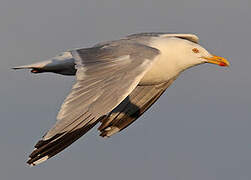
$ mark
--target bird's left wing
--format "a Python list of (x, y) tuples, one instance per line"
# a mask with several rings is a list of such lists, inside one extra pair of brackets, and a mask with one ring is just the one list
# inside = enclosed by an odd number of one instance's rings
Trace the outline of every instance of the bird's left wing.
[(167, 82), (161, 84), (155, 85), (142, 86), (138, 86), (132, 91), (128, 97), (121, 102), (117, 107), (110, 112), (108, 116), (103, 117), (101, 121), (102, 123), (99, 127), (99, 131), (101, 132), (100, 136), (105, 137), (109, 137), (118, 132), (124, 129), (139, 118), (142, 114), (150, 108), (165, 91), (175, 80), (178, 77), (174, 77)]
[(35, 146), (35, 150), (31, 153), (30, 158), (27, 163), (30, 164), (35, 165), (48, 159), (64, 149), (83, 135), (94, 126), (102, 116), (106, 115), (125, 99), (133, 90), (137, 85), (143, 76), (148, 70), (159, 52), (158, 50), (144, 45), (134, 43), (122, 42), (113, 42), (113, 43), (86, 49), (75, 50), (71, 52), (76, 62), (77, 74), (76, 72), (77, 82), (73, 87), (71, 92), (65, 100), (57, 117), (57, 122)]

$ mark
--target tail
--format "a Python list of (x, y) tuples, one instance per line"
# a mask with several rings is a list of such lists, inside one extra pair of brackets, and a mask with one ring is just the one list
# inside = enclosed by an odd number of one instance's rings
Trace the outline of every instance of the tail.
[(64, 52), (64, 53), (49, 60), (36, 63), (32, 64), (14, 67), (12, 69), (16, 70), (21, 69), (31, 69), (31, 72), (34, 73), (51, 72), (66, 75), (75, 75), (76, 72), (75, 67), (75, 61), (72, 56), (70, 52)]
[(23, 69), (31, 69), (31, 72), (34, 73), (40, 73), (45, 72), (44, 67), (50, 63), (50, 61), (42, 61), (44, 62), (40, 62), (32, 64), (20, 66), (13, 67), (12, 69), (16, 70)]

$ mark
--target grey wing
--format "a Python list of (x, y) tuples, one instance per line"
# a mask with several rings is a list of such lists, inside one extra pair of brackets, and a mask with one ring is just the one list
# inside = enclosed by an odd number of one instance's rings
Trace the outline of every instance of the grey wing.
[(134, 39), (138, 40), (143, 41), (149, 38), (154, 37), (175, 37), (188, 40), (195, 43), (199, 43), (199, 37), (194, 34), (187, 34), (175, 33), (159, 32), (154, 32), (150, 33), (142, 33), (134, 34), (127, 36), (127, 39), (133, 40)]
[[(198, 44), (199, 42), (199, 37), (194, 34), (181, 34), (177, 33), (159, 32), (153, 32), (151, 33), (143, 33), (133, 34), (125, 37), (119, 40), (120, 42), (125, 41), (123, 42), (128, 42), (128, 41), (142, 44), (147, 45), (149, 45), (152, 39), (152, 38), (159, 37), (167, 37), (165, 38), (174, 37), (184, 39)], [(117, 41), (116, 39), (115, 41), (105, 42), (99, 43), (94, 46), (95, 47), (104, 46), (108, 43), (116, 43)]]
[(157, 100), (173, 82), (176, 78), (174, 78), (168, 81), (168, 82), (157, 85), (147, 86), (137, 86), (126, 99), (117, 106), (108, 116), (104, 117), (101, 121), (102, 123), (99, 128), (102, 137), (109, 137), (118, 132), (122, 130), (138, 119), (144, 112), (150, 108), (153, 103), (157, 101)]
[(144, 45), (137, 44), (121, 43), (117, 42), (109, 45), (93, 48), (76, 50), (71, 52), (76, 62), (77, 74), (76, 72), (77, 82), (73, 87), (71, 92), (65, 100), (57, 117), (57, 122), (35, 146), (36, 149), (31, 153), (30, 158), (27, 163), (30, 164), (35, 165), (53, 156), (64, 149), (78, 139), (99, 122), (99, 118), (100, 118), (106, 115), (125, 99), (137, 85), (145, 73), (150, 68), (154, 58), (159, 53), (158, 50)]

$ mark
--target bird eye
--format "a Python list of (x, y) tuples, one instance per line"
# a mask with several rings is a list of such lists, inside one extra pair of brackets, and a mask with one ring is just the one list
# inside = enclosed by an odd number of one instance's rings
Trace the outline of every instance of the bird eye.
[(200, 52), (197, 48), (193, 48), (192, 51), (195, 53), (199, 53)]

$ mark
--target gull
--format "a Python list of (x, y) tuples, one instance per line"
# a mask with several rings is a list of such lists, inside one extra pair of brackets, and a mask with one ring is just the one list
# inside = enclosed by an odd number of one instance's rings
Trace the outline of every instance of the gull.
[(101, 43), (89, 48), (82, 48), (66, 51), (57, 56), (46, 61), (28, 65), (15, 67), (12, 69), (31, 69), (31, 73), (36, 73), (51, 72), (64, 75), (76, 75), (76, 81), (71, 91), (64, 101), (57, 116), (55, 125), (38, 141), (33, 152), (30, 155), (27, 163), (33, 166), (45, 161), (63, 150), (74, 142), (94, 127), (97, 123), (101, 123), (98, 128), (101, 137), (109, 137), (127, 127), (143, 114), (163, 93), (175, 80), (183, 71), (194, 66), (206, 63), (210, 63), (222, 66), (229, 66), (230, 64), (225, 58), (213, 55), (199, 44), (199, 39), (196, 35), (192, 34), (156, 33), (140, 33), (127, 36), (121, 39)]

